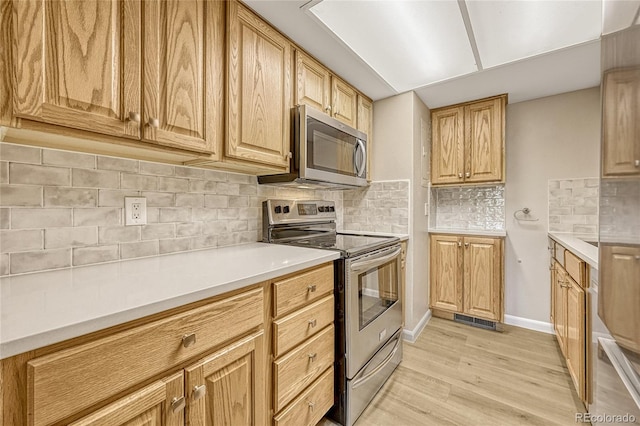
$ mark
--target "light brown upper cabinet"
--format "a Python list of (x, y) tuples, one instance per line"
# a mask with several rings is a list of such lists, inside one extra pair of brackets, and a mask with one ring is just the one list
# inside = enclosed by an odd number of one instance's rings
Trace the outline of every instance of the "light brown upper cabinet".
[(476, 317), (501, 322), (503, 318), (503, 243), (501, 238), (479, 237), (432, 234), (430, 238), (431, 258), (430, 308), (453, 313), (462, 313)]
[(323, 112), (354, 128), (359, 127), (357, 115), (359, 111), (358, 106), (358, 94), (357, 90), (338, 77), (332, 74), (330, 70), (300, 50), (296, 50), (296, 83), (294, 104), (306, 104)]
[(244, 6), (236, 1), (229, 1), (228, 6), (228, 19), (227, 72), (228, 76), (227, 99), (227, 141), (225, 155), (234, 159), (253, 162), (263, 165), (280, 167), (284, 170), (289, 167), (290, 147), (291, 84), (291, 44), (286, 38)]
[(16, 40), (14, 58), (16, 80), (14, 110), (16, 116), (52, 124), (113, 136), (130, 138), (188, 150), (213, 154), (215, 145), (221, 138), (223, 125), (222, 104), (224, 41), (224, 2), (193, 1), (141, 2), (135, 0), (115, 1), (60, 1), (26, 0), (13, 2)]
[(640, 122), (637, 118), (640, 113), (640, 68), (635, 68), (607, 71), (604, 75), (603, 102), (603, 137), (602, 160), (603, 164), (602, 171), (603, 176), (617, 176), (636, 175), (640, 174), (640, 145), (638, 141), (640, 137)]
[(368, 181), (372, 181), (371, 170), (372, 149), (373, 143), (372, 144), (373, 137), (373, 102), (362, 95), (358, 94), (357, 113), (357, 129), (367, 134), (367, 165), (366, 176)]
[(432, 185), (451, 184), (471, 184), (504, 181), (505, 114), (507, 95), (494, 97), (432, 110), (432, 125), (431, 180)]

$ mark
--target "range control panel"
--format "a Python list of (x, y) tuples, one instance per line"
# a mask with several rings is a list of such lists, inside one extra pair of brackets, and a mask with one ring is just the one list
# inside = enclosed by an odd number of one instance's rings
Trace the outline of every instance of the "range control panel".
[(336, 219), (335, 201), (315, 200), (272, 200), (263, 201), (263, 213), (269, 217), (269, 223), (273, 224), (299, 222), (327, 221)]

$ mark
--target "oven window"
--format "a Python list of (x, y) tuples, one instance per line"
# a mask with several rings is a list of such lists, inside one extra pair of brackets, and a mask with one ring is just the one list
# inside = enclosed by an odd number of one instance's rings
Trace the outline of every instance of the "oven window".
[(359, 297), (359, 329), (361, 330), (392, 306), (398, 299), (398, 260), (394, 259), (380, 266), (361, 273), (358, 277)]

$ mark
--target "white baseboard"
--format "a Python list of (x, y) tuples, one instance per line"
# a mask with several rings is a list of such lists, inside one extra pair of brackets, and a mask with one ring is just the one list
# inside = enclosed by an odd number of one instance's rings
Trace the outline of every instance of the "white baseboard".
[(414, 328), (413, 330), (403, 329), (403, 340), (413, 344), (417, 339), (424, 328), (432, 317), (432, 313), (430, 309), (429, 309)]
[(504, 320), (505, 324), (517, 326), (523, 328), (546, 333), (549, 334), (555, 334), (555, 332), (552, 323), (546, 322), (508, 315), (504, 315)]

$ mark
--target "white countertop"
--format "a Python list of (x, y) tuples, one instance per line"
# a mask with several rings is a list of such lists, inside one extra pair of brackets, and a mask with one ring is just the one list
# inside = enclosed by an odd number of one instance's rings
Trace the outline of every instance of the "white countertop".
[(0, 278), (0, 359), (160, 312), (337, 259), (340, 252), (262, 243), (252, 243), (244, 245), (196, 251), (89, 266)]
[(428, 228), (428, 233), (442, 233), (446, 234), (467, 235), (483, 236), (492, 237), (506, 237), (506, 230), (476, 230), (464, 229), (432, 228)]
[(594, 234), (581, 234), (569, 233), (549, 232), (548, 235), (557, 242), (564, 246), (567, 249), (586, 262), (596, 270), (598, 267), (598, 248), (584, 241), (586, 240), (591, 241), (598, 241), (598, 236)]

